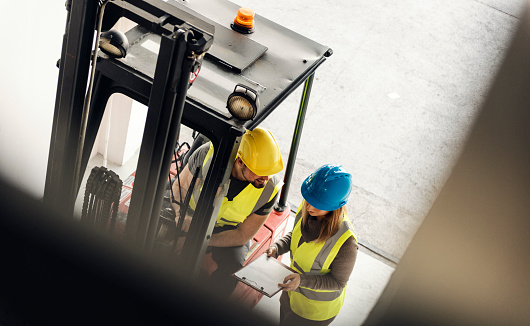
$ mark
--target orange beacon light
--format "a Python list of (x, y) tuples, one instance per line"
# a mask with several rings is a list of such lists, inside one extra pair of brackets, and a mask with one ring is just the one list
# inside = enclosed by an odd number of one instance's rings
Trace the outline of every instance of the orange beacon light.
[(234, 21), (231, 25), (232, 29), (241, 33), (250, 33), (254, 32), (254, 16), (255, 14), (253, 10), (249, 8), (242, 7), (238, 11), (237, 15), (234, 20)]

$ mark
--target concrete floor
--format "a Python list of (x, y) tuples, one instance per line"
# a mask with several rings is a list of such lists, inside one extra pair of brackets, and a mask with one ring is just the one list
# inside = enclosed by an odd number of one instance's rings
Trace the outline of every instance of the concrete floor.
[[(301, 201), (300, 186), (305, 177), (324, 163), (340, 163), (354, 175), (355, 187), (347, 207), (362, 244), (396, 262), (401, 258), (415, 232), (437, 196), (458, 156), (465, 139), (518, 22), (525, 0), (474, 1), (470, 0), (428, 1), (372, 1), (342, 0), (329, 2), (297, 0), (287, 2), (278, 0), (265, 1), (244, 0), (233, 2), (252, 8), (255, 12), (333, 49), (334, 53), (316, 72), (288, 201), (297, 205)], [(301, 89), (290, 97), (262, 124), (274, 133), (287, 156), (301, 94)]]
[[(341, 163), (354, 175), (355, 187), (348, 208), (361, 245), (359, 256), (349, 282), (345, 306), (332, 325), (361, 325), (378, 299), (417, 229), (429, 211), (458, 157), (466, 138), (519, 21), (526, 0), (464, 1), (460, 0), (440, 1), (368, 1), (346, 0), (323, 2), (296, 0), (287, 2), (276, 0), (267, 1), (244, 0), (235, 2), (333, 49), (334, 53), (317, 71), (289, 195), (289, 202), (297, 205), (302, 199), (299, 189), (304, 178), (322, 164)], [(294, 94), (262, 125), (271, 128), (287, 154), (301, 94)], [(279, 297), (261, 299), (255, 310), (279, 318)]]

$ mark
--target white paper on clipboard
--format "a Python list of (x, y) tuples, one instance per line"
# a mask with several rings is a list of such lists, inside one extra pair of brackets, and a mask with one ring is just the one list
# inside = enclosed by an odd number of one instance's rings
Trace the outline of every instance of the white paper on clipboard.
[(283, 282), (286, 276), (296, 272), (281, 262), (276, 259), (263, 254), (238, 271), (233, 274), (238, 280), (253, 288), (269, 297), (273, 296), (282, 289), (277, 285)]

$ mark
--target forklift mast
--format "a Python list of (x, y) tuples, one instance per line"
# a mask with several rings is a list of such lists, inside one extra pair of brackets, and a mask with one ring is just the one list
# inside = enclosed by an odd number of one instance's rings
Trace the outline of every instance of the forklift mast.
[[(220, 205), (216, 197), (217, 188), (228, 179), (241, 137), (247, 128), (252, 130), (268, 117), (291, 93), (304, 83), (304, 89), (296, 122), (280, 200), (275, 209), (281, 211), (286, 209), (287, 196), (315, 70), (333, 53), (330, 49), (256, 14), (253, 29), (243, 30), (231, 27), (240, 7), (230, 1), (120, 0), (101, 1), (83, 0), (67, 0), (66, 8), (68, 12), (59, 68), (59, 76), (44, 195), (44, 204), (71, 217), (83, 175), (87, 167), (108, 100), (112, 94), (121, 93), (148, 107), (124, 237), (125, 241), (140, 250), (151, 251), (155, 241), (161, 207), (168, 180), (173, 151), (178, 140), (181, 125), (191, 128), (210, 140), (215, 150), (182, 252), (179, 266), (192, 275), (197, 273), (201, 265)], [(98, 49), (101, 33), (111, 30), (122, 17), (137, 24), (125, 33), (129, 46), (123, 57), (116, 57)], [(243, 120), (232, 115), (227, 108), (228, 98), (239, 89), (247, 89), (258, 98), (256, 110), (249, 120)]]

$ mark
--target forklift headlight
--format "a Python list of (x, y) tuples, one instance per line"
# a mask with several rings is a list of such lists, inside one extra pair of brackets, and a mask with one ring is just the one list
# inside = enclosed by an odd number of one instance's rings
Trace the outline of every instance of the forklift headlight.
[(244, 121), (250, 120), (254, 118), (257, 112), (257, 108), (259, 107), (259, 102), (258, 95), (256, 91), (246, 86), (241, 84), (237, 84), (235, 88), (233, 93), (229, 95), (227, 103), (227, 107), (232, 116)]
[(116, 58), (122, 58), (126, 56), (129, 45), (128, 39), (124, 33), (120, 31), (116, 30), (111, 30), (101, 33), (100, 37), (99, 46), (102, 51), (111, 57)]

